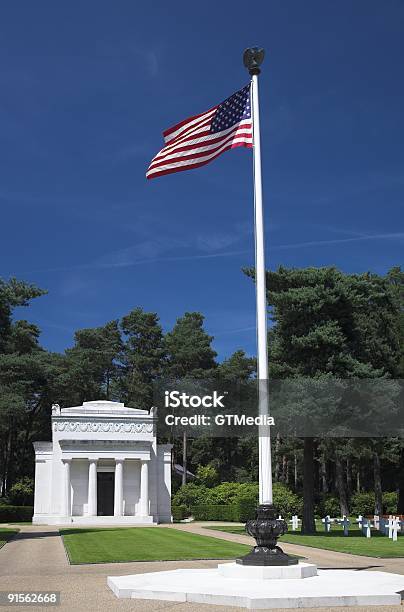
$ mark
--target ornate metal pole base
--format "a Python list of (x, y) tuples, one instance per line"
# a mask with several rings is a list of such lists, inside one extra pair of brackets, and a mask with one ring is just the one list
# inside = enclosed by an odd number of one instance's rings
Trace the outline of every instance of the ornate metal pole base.
[(277, 513), (273, 505), (265, 504), (258, 506), (255, 519), (247, 521), (246, 528), (247, 533), (255, 539), (257, 544), (248, 554), (243, 557), (236, 560), (237, 563), (242, 565), (265, 566), (278, 566), (294, 565), (298, 563), (298, 559), (288, 556), (277, 544), (277, 539), (287, 531), (287, 523), (282, 519), (276, 518)]

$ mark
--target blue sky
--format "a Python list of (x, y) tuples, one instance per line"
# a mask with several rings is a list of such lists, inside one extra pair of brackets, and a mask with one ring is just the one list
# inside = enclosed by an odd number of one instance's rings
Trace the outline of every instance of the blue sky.
[(59, 352), (72, 344), (74, 329), (101, 325), (139, 306), (158, 313), (166, 330), (186, 311), (197, 310), (206, 315), (206, 328), (215, 338), (214, 345), (221, 359), (240, 347), (255, 354), (255, 300), (253, 283), (240, 272), (242, 267), (253, 263), (252, 151), (236, 148), (203, 168), (146, 181), (145, 169), (162, 145), (161, 131), (188, 116), (208, 109), (249, 82), (241, 60), (244, 47), (256, 44), (265, 47), (267, 54), (260, 79), (267, 267), (335, 265), (347, 272), (371, 270), (380, 273), (402, 262), (404, 239), (403, 209), (404, 197), (404, 82), (402, 72), (404, 45), (404, 5), (401, 0), (379, 1), (269, 0), (252, 4), (236, 1), (193, 3), (156, 1), (151, 3), (90, 1), (61, 3), (46, 1), (2, 5), (0, 47), (0, 204), (1, 208), (0, 277), (17, 276), (50, 291), (19, 315), (39, 324), (42, 344)]

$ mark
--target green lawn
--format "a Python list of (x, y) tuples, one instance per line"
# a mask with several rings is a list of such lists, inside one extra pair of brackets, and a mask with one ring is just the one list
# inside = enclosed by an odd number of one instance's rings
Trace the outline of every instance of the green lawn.
[(72, 564), (91, 563), (101, 563), (139, 561), (153, 561), (207, 559), (232, 559), (250, 552), (250, 546), (229, 542), (212, 537), (194, 534), (170, 528), (136, 527), (134, 528), (87, 529), (66, 529), (60, 530), (69, 559)]
[[(340, 552), (348, 553), (358, 555), (385, 558), (404, 557), (404, 536), (399, 536), (397, 542), (393, 542), (387, 536), (381, 535), (378, 531), (372, 530), (372, 538), (366, 538), (357, 528), (353, 527), (349, 530), (349, 536), (344, 536), (341, 526), (332, 526), (330, 531), (327, 535), (324, 530), (324, 526), (317, 525), (318, 532), (315, 536), (303, 535), (298, 531), (294, 532), (290, 531), (279, 539), (278, 543), (281, 547), (284, 542)], [(244, 527), (237, 526), (227, 527), (205, 527), (207, 528), (237, 534), (246, 534)]]
[(18, 533), (18, 530), (11, 529), (7, 528), (1, 528), (0, 526), (0, 548), (8, 541), (17, 533)]

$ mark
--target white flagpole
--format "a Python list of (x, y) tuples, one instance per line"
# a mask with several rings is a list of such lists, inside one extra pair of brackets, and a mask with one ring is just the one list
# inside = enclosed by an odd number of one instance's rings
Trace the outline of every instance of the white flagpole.
[[(268, 358), (267, 335), (267, 311), (265, 257), (264, 232), (264, 220), (262, 196), (260, 129), (258, 79), (259, 69), (257, 65), (255, 71), (251, 70), (252, 76), (251, 88), (252, 94), (253, 140), (254, 175), (254, 202), (255, 224), (255, 258), (256, 280), (256, 313), (257, 327), (258, 393), (259, 415), (264, 417), (268, 415)], [(272, 504), (273, 500), (272, 489), (271, 443), (269, 426), (260, 426), (259, 431), (259, 504)]]

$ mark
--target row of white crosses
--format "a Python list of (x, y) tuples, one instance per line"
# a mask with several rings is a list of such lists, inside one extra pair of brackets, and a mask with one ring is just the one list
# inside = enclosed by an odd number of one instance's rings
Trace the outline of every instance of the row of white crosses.
[(332, 519), (328, 514), (326, 517), (322, 519), (322, 521), (324, 525), (326, 533), (330, 533), (331, 525), (333, 522), (339, 524), (343, 527), (343, 532), (345, 537), (349, 535), (349, 528), (350, 522), (347, 516), (344, 515), (342, 519)]
[[(404, 521), (402, 521), (397, 517), (390, 515), (388, 520), (381, 518), (377, 515), (374, 515), (373, 520), (373, 527), (389, 537), (393, 541), (397, 541), (398, 537), (398, 531), (401, 531), (404, 524)], [(356, 521), (359, 527), (369, 539), (371, 536), (371, 520), (363, 518), (360, 514)]]
[[(371, 538), (371, 526), (388, 536), (393, 541), (397, 541), (398, 531), (402, 531), (404, 524), (404, 520), (401, 520), (397, 517), (390, 515), (388, 520), (387, 520), (376, 515), (373, 518), (373, 526), (371, 520), (359, 515), (355, 522), (358, 523), (359, 528), (367, 538)], [(322, 519), (326, 533), (329, 533), (333, 522), (342, 525), (344, 536), (348, 536), (350, 522), (347, 516), (343, 515), (342, 519), (333, 519), (328, 515)], [(297, 515), (294, 515), (289, 522), (292, 527), (292, 531), (298, 530), (300, 521)], [(282, 519), (281, 515), (279, 515), (278, 519)]]
[[(292, 531), (294, 531), (298, 530), (299, 526), (300, 520), (297, 515), (293, 515), (290, 520), (289, 523), (291, 523), (292, 527)], [(283, 520), (281, 515), (279, 515), (278, 518), (279, 520)]]
[[(371, 520), (364, 518), (361, 514), (356, 521), (358, 524), (359, 528), (367, 538), (371, 538), (371, 528), (372, 526), (386, 534), (385, 526), (388, 526), (388, 535), (393, 541), (397, 541), (397, 533), (403, 523), (398, 518), (390, 516), (388, 521), (381, 519), (375, 515), (373, 521), (373, 526)], [(329, 533), (333, 522), (342, 525), (344, 537), (349, 535), (349, 528), (350, 522), (347, 516), (344, 515), (342, 519), (333, 519), (328, 515), (322, 519), (326, 533)]]
[(388, 520), (379, 517), (375, 515), (374, 517), (375, 523), (376, 528), (383, 532), (386, 535), (393, 541), (397, 541), (398, 531), (402, 531), (404, 523), (402, 520), (395, 516), (391, 515), (389, 516)]
[(341, 519), (332, 518), (328, 515), (322, 519), (322, 523), (324, 524), (325, 532), (329, 533), (331, 529), (331, 524), (335, 523), (343, 525), (344, 535), (348, 535), (348, 530), (350, 522), (346, 516), (345, 516)]

